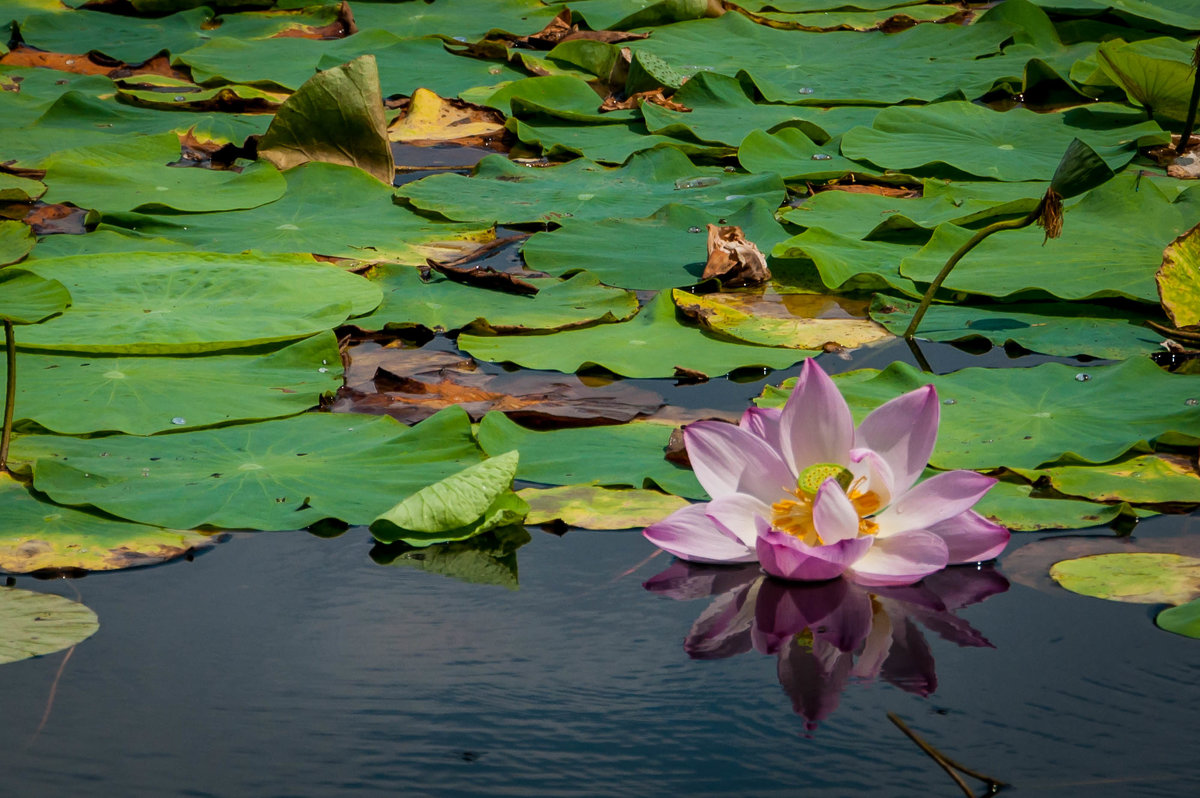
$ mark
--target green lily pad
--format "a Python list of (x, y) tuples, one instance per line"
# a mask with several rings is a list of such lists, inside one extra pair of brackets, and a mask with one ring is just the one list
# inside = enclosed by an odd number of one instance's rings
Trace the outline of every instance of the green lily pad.
[(923, 295), (911, 280), (901, 274), (901, 263), (919, 250), (914, 246), (883, 241), (864, 241), (817, 227), (811, 227), (804, 232), (777, 244), (770, 252), (773, 257), (781, 259), (808, 259), (813, 262), (823, 283), (831, 290), (844, 292), (855, 291), (892, 290), (916, 297)]
[(1099, 598), (1130, 603), (1159, 603), (1182, 604), (1200, 597), (1200, 559), (1175, 554), (1138, 552), (1103, 554), (1062, 561), (1051, 567), (1050, 576), (1066, 589), (1079, 594)]
[(748, 240), (754, 242), (765, 254), (787, 237), (786, 231), (774, 218), (773, 206), (756, 198), (733, 213), (724, 214), (673, 203), (642, 219), (610, 219), (596, 222), (567, 219), (558, 230), (536, 234), (525, 243), (522, 251), (526, 264), (531, 268), (557, 275), (565, 275), (580, 269), (586, 270), (607, 284), (640, 290), (654, 290), (693, 284), (700, 281), (707, 257), (706, 224), (739, 225)]
[(635, 120), (640, 114), (632, 110), (600, 111), (601, 97), (583, 78), (567, 75), (543, 75), (513, 81), (504, 85), (484, 98), (477, 99), (477, 104), (497, 109), (511, 117), (551, 116), (561, 120), (605, 124)]
[[(919, 337), (930, 341), (964, 341), (981, 338), (997, 345), (1013, 343), (1031, 351), (1049, 355), (1072, 357), (1083, 355), (1107, 359), (1120, 359), (1161, 351), (1162, 335), (1143, 325), (1147, 315), (1119, 308), (1093, 304), (1060, 303), (1021, 303), (974, 306), (934, 304), (930, 306), (920, 326)], [(904, 333), (917, 306), (917, 302), (879, 295), (873, 302), (870, 316), (896, 335)]]
[(41, 181), (6, 173), (0, 173), (0, 202), (29, 202), (37, 199), (45, 193), (47, 187)]
[(76, 645), (94, 634), (99, 629), (99, 621), (94, 612), (82, 604), (57, 595), (6, 587), (0, 589), (0, 665), (53, 653)]
[(284, 194), (286, 182), (276, 169), (268, 165), (251, 166), (243, 172), (173, 167), (168, 165), (181, 159), (179, 138), (172, 132), (56, 153), (44, 161), (49, 189), (44, 199), (47, 203), (69, 202), (79, 207), (105, 211), (150, 210), (165, 209), (173, 211), (202, 212), (251, 208), (278, 200)]
[(675, 465), (663, 457), (673, 427), (644, 421), (612, 427), (594, 427), (538, 432), (521, 427), (499, 412), (490, 412), (481, 421), (478, 430), (478, 441), (482, 449), (491, 456), (516, 449), (522, 454), (516, 477), (521, 480), (550, 485), (594, 484), (606, 486), (659, 487), (674, 495), (698, 499), (707, 497), (691, 471)]
[(45, 279), (27, 270), (11, 267), (0, 270), (0, 287), (4, 288), (0, 296), (0, 320), (23, 325), (35, 325), (63, 312), (71, 302), (71, 296), (61, 283), (53, 279)]
[(1175, 503), (1200, 504), (1200, 476), (1186, 457), (1160, 454), (1137, 456), (1106, 464), (1087, 466), (1067, 465), (1035, 470), (1015, 469), (1028, 479), (1046, 478), (1055, 490), (1071, 496), (1080, 496), (1099, 501), (1119, 501), (1154, 504)]
[(549, 331), (596, 322), (614, 322), (631, 317), (638, 309), (636, 296), (629, 292), (600, 285), (595, 276), (582, 271), (565, 280), (542, 278), (522, 278), (540, 290), (534, 295), (522, 295), (470, 287), (436, 275), (425, 283), (416, 268), (383, 264), (376, 267), (369, 276), (384, 292), (383, 302), (374, 313), (351, 321), (364, 331), (417, 325), (438, 332), (466, 329), (479, 333)]
[(1077, 500), (1057, 498), (1036, 498), (1032, 496), (1033, 486), (1001, 481), (996, 483), (972, 509), (987, 518), (1014, 531), (1035, 531), (1081, 529), (1107, 524), (1119, 516), (1135, 514), (1128, 504), (1107, 505)]
[(518, 589), (518, 567), (516, 550), (533, 540), (523, 526), (511, 526), (494, 530), (464, 541), (439, 544), (419, 548), (401, 544), (377, 544), (371, 551), (371, 558), (380, 565), (405, 566), (454, 578), (467, 583), (500, 585), (512, 590)]
[[(768, 101), (815, 104), (894, 103), (910, 100), (932, 101), (960, 93), (971, 99), (983, 95), (999, 80), (1020, 77), (1027, 63), (1042, 51), (1026, 49), (1018, 56), (1001, 55), (1000, 46), (1023, 26), (1017, 21), (986, 15), (970, 27), (919, 25), (897, 34), (845, 32), (821, 33), (771, 29), (734, 12), (719, 18), (684, 22), (659, 29), (649, 39), (628, 44), (636, 52), (651, 52), (687, 75), (708, 70), (733, 75), (744, 70)], [(846, 69), (846, 53), (854, 53), (855, 69)]]
[(15, 468), (32, 468), (35, 487), (62, 504), (94, 506), (121, 518), (175, 528), (215, 527), (269, 530), (297, 529), (329, 517), (353, 524), (369, 524), (399, 500), (480, 460), (466, 413), (454, 406), (409, 429), (390, 418), (347, 414), (305, 414), (285, 419), (150, 437), (113, 436), (91, 439), (30, 435), (15, 438), (11, 455)]
[[(887, 400), (927, 384), (934, 384), (942, 401), (940, 430), (930, 465), (943, 469), (1037, 468), (1047, 463), (1106, 463), (1132, 451), (1148, 451), (1149, 444), (1192, 445), (1200, 441), (1200, 408), (1188, 401), (1197, 397), (1199, 383), (1194, 376), (1169, 374), (1144, 357), (1113, 365), (1082, 369), (1054, 363), (1019, 369), (972, 368), (934, 377), (898, 361), (882, 371), (862, 370), (834, 377), (857, 420)], [(788, 392), (769, 388), (757, 402), (765, 406), (782, 406)]]
[(1123, 90), (1130, 103), (1143, 108), (1155, 118), (1184, 122), (1195, 77), (1191, 62), (1195, 45), (1169, 38), (1160, 38), (1129, 44), (1120, 40), (1102, 42), (1097, 49), (1096, 57), (1099, 67), (1110, 80)]
[(217, 539), (211, 536), (132, 523), (40, 501), (9, 476), (0, 474), (0, 570), (10, 573), (109, 571), (155, 564), (180, 557), (216, 544)]
[(364, 55), (347, 63), (319, 72), (308, 80), (280, 106), (270, 126), (258, 143), (258, 156), (281, 169), (288, 169), (313, 161), (332, 163), (359, 168), (391, 187), (395, 170), (388, 134), (378, 73), (374, 56)]
[(371, 530), (376, 539), (386, 543), (402, 541), (416, 547), (467, 539), (494, 529), (519, 523), (528, 512), (529, 506), (511, 490), (519, 459), (518, 452), (514, 450), (482, 461), (414, 493), (380, 516), (371, 525)]
[(354, 5), (354, 13), (357, 24), (363, 30), (382, 28), (398, 36), (413, 37), (436, 35), (459, 37), (463, 40), (476, 40), (494, 29), (520, 35), (535, 33), (543, 28), (559, 10), (556, 6), (547, 7), (539, 0), (440, 0), (414, 11), (402, 6), (398, 10), (392, 2), (365, 2)]
[(36, 242), (36, 237), (29, 226), (20, 221), (6, 220), (0, 220), (0, 265), (5, 265), (17, 262), (29, 254)]
[(179, 53), (201, 44), (207, 35), (204, 25), (212, 20), (212, 11), (202, 7), (150, 19), (80, 9), (67, 13), (32, 14), (24, 18), (19, 25), (21, 38), (26, 44), (48, 52), (79, 54), (95, 51), (127, 64), (141, 64), (164, 50), (174, 53)]
[(877, 194), (831, 190), (818, 192), (796, 207), (786, 209), (780, 214), (783, 221), (805, 227), (818, 227), (846, 237), (880, 239), (893, 231), (931, 230), (944, 221), (966, 226), (993, 217), (1029, 213), (1045, 193), (1046, 183), (960, 182), (925, 179), (921, 197), (893, 197)]
[[(1174, 202), (1148, 180), (1138, 185), (1134, 174), (1125, 173), (1090, 193), (1064, 212), (1062, 237), (1046, 242), (1043, 230), (1033, 226), (988, 237), (959, 262), (944, 283), (945, 289), (1001, 297), (1034, 290), (1071, 300), (1110, 297), (1125, 297), (1156, 304), (1159, 298), (1153, 275), (1162, 262), (1163, 248), (1194, 223), (1200, 211), (1200, 191), (1187, 191)], [(901, 274), (916, 281), (931, 282), (949, 258), (973, 233), (946, 223), (938, 228), (927, 245), (900, 265)], [(1128, 219), (1139, 219), (1137, 226), (1128, 226)]]
[(1081, 10), (1087, 12), (1096, 11), (1113, 10), (1140, 20), (1157, 22), (1187, 30), (1200, 30), (1194, 7), (1189, 0), (1030, 0), (1038, 5), (1050, 8), (1067, 8)]
[(671, 292), (674, 303), (690, 317), (695, 318), (703, 328), (739, 341), (764, 346), (785, 347), (797, 349), (819, 350), (830, 343), (849, 350), (893, 337), (882, 326), (868, 319), (839, 316), (809, 316), (803, 307), (794, 309), (786, 296), (770, 293), (743, 292), (716, 294), (694, 294), (676, 289)]
[(498, 155), (482, 159), (471, 178), (451, 174), (435, 175), (402, 187), (396, 194), (421, 209), (435, 211), (455, 220), (480, 220), (507, 224), (554, 221), (564, 218), (595, 220), (618, 217), (635, 217), (651, 213), (669, 202), (676, 202), (720, 213), (731, 213), (756, 197), (776, 206), (785, 196), (782, 182), (777, 175), (731, 175), (720, 168), (695, 166), (684, 154), (670, 149), (655, 149), (633, 155), (624, 167), (608, 168), (584, 159), (542, 169), (529, 169)]
[(461, 349), (482, 360), (517, 363), (525, 367), (570, 372), (598, 365), (627, 377), (671, 377), (680, 368), (710, 376), (719, 376), (744, 367), (787, 368), (812, 353), (802, 350), (769, 348), (723, 341), (676, 320), (675, 308), (668, 296), (660, 295), (644, 307), (638, 315), (628, 321), (554, 333), (554, 338), (539, 336), (491, 336), (461, 335), (457, 343)]
[(147, 249), (142, 242), (193, 250), (233, 253), (255, 250), (266, 253), (311, 253), (370, 261), (385, 260), (422, 266), (427, 258), (449, 260), (472, 250), (477, 242), (491, 240), (493, 233), (487, 225), (451, 223), (422, 216), (392, 203), (392, 190), (355, 168), (325, 163), (311, 163), (286, 172), (287, 190), (282, 199), (256, 208), (234, 212), (155, 215), (139, 213), (107, 214), (96, 232), (109, 234), (104, 241), (94, 241), (93, 236), (57, 236), (51, 245), (66, 255), (73, 246), (82, 254), (104, 251), (119, 252)]
[(628, 30), (641, 27), (650, 27), (703, 17), (708, 9), (708, 0), (576, 0), (569, 5), (593, 30)]
[(1163, 254), (1162, 264), (1155, 277), (1162, 306), (1174, 326), (1179, 327), (1200, 325), (1200, 224), (1180, 236), (1167, 247)]
[(805, 13), (780, 13), (766, 12), (759, 14), (763, 18), (779, 24), (783, 27), (793, 26), (799, 29), (844, 30), (878, 30), (889, 22), (904, 23), (910, 20), (914, 22), (941, 22), (961, 12), (954, 4), (940, 5), (896, 3), (885, 8), (862, 11), (824, 11)]
[(544, 156), (551, 158), (568, 158), (580, 155), (597, 163), (624, 164), (633, 154), (658, 147), (668, 147), (688, 155), (701, 155), (712, 158), (719, 158), (733, 153), (731, 149), (718, 146), (706, 145), (649, 133), (643, 124), (636, 122), (613, 124), (596, 124), (564, 122), (546, 118), (517, 119), (513, 118), (506, 121), (506, 127), (523, 143), (540, 148)]
[(380, 301), (381, 291), (365, 279), (304, 256), (232, 256), (203, 253), (128, 253), (30, 261), (30, 269), (44, 278), (60, 280), (72, 294), (72, 310), (49, 323), (30, 328), (21, 339), (24, 347), (77, 351), (151, 354), (204, 352), (306, 337), (339, 325), (349, 317), (372, 311)]
[(690, 136), (700, 141), (739, 146), (749, 133), (756, 131), (775, 133), (787, 129), (797, 129), (812, 140), (822, 144), (857, 125), (870, 125), (879, 108), (855, 106), (842, 106), (826, 109), (785, 104), (756, 102), (753, 88), (734, 78), (711, 72), (699, 72), (673, 95), (672, 99), (688, 108), (687, 112), (673, 110), (650, 103), (642, 104), (641, 111), (647, 128), (654, 133), (679, 137)]
[(1164, 630), (1195, 639), (1200, 639), (1200, 600), (1194, 600), (1185, 604), (1163, 610), (1155, 619), (1155, 624)]
[(967, 102), (944, 102), (923, 106), (894, 106), (879, 112), (870, 128), (860, 127), (847, 132), (842, 139), (842, 153), (850, 159), (865, 161), (895, 171), (945, 164), (968, 174), (1004, 181), (1048, 180), (1053, 176), (1065, 151), (1076, 137), (1087, 143), (1114, 171), (1128, 163), (1143, 145), (1165, 143), (1168, 137), (1155, 123), (1126, 118), (1122, 126), (1094, 129), (1094, 111), (1085, 108), (1059, 114), (1039, 114), (1020, 107), (1001, 112)]
[(839, 142), (835, 140), (826, 145), (816, 145), (803, 131), (793, 128), (786, 128), (775, 133), (756, 131), (749, 133), (742, 142), (738, 150), (738, 160), (745, 169), (751, 172), (770, 171), (778, 172), (788, 180), (829, 180), (844, 177), (851, 174), (866, 175), (878, 175), (880, 171), (868, 165), (849, 160), (839, 154)]
[(641, 528), (661, 520), (690, 503), (686, 499), (656, 491), (633, 488), (615, 489), (589, 485), (566, 485), (561, 487), (544, 489), (528, 488), (517, 492), (531, 507), (525, 521), (529, 524), (541, 524), (559, 520), (571, 527), (595, 530), (612, 530)]
[[(270, 353), (212, 355), (204, 357), (128, 357), (97, 355), (19, 354), (15, 420), (28, 419), (51, 431), (73, 435), (113, 430), (138, 435), (224, 424), (235, 421), (266, 419), (297, 414), (316, 406), (324, 396), (332, 396), (341, 385), (342, 366), (335, 335), (325, 332)], [(6, 361), (0, 351), (0, 369)]]

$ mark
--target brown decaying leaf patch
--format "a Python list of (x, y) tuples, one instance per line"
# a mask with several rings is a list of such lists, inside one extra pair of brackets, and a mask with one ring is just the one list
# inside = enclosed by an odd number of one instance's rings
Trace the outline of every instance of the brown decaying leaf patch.
[(737, 226), (721, 226), (709, 224), (707, 228), (708, 258), (702, 275), (703, 279), (719, 278), (724, 286), (735, 287), (759, 285), (770, 279), (771, 275), (764, 256), (754, 243), (747, 240), (741, 228)]
[(916, 198), (922, 196), (922, 189), (897, 186), (857, 183), (846, 183), (844, 184), (830, 184), (817, 188), (810, 186), (810, 191), (841, 191), (851, 193), (875, 194), (888, 197), (901, 198)]
[(459, 404), (476, 420), (491, 410), (500, 410), (525, 426), (537, 428), (590, 426), (624, 423), (661, 408), (663, 399), (656, 393), (618, 381), (598, 386), (586, 383), (575, 375), (523, 373), (494, 375), (481, 372), (472, 358), (449, 352), (412, 349), (364, 343), (351, 348), (347, 384), (332, 406), (333, 412), (361, 412), (389, 415), (411, 425), (450, 405)]
[(343, 38), (358, 32), (352, 11), (347, 0), (342, 0), (337, 12), (337, 17), (335, 21), (323, 26), (300, 26), (289, 28), (275, 34), (270, 38), (297, 38), (320, 39), (334, 39)]
[(599, 109), (602, 112), (636, 109), (644, 102), (648, 102), (676, 112), (689, 113), (693, 110), (665, 96), (663, 87), (652, 90), (639, 92), (623, 100), (618, 100), (615, 95), (611, 94), (605, 98)]
[(254, 143), (250, 142), (246, 147), (239, 147), (231, 143), (222, 143), (197, 139), (192, 130), (180, 135), (181, 149), (181, 159), (205, 168), (224, 170), (231, 169), (236, 160), (241, 157), (254, 159)]
[(1168, 176), (1180, 179), (1200, 179), (1200, 135), (1192, 135), (1189, 139), (1187, 148), (1181, 156), (1176, 153), (1176, 149), (1180, 142), (1181, 134), (1172, 134), (1170, 144), (1158, 146), (1146, 150), (1146, 154), (1160, 165), (1166, 168)]
[(48, 204), (36, 202), (23, 220), (30, 226), (35, 234), (40, 235), (62, 234), (81, 235), (87, 232), (85, 225), (88, 211), (69, 204)]
[(168, 56), (159, 54), (141, 64), (133, 65), (111, 59), (94, 52), (81, 55), (44, 52), (20, 43), (9, 52), (0, 57), (0, 64), (12, 66), (48, 68), (75, 74), (92, 75), (103, 75), (114, 79), (143, 74), (151, 74), (191, 81), (190, 73), (171, 67)]
[(541, 32), (521, 37), (511, 37), (512, 44), (533, 49), (549, 50), (561, 42), (576, 40), (588, 40), (612, 44), (649, 38), (647, 34), (640, 34), (617, 31), (591, 31), (571, 23), (572, 13), (565, 7)]

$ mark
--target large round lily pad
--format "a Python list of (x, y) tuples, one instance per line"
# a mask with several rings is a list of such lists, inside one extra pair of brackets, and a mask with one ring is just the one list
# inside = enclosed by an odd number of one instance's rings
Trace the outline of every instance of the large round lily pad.
[(15, 439), (11, 457), (20, 468), (32, 467), (35, 486), (63, 504), (92, 505), (125, 519), (184, 529), (202, 526), (271, 530), (297, 529), (329, 517), (355, 524), (367, 524), (407, 496), (482, 459), (465, 412), (455, 406), (409, 429), (389, 417), (312, 413), (286, 419), (144, 438), (123, 436), (87, 439), (30, 435)]
[(217, 539), (199, 533), (167, 529), (129, 522), (48, 503), (32, 496), (26, 488), (6, 475), (0, 474), (0, 570), (11, 573), (49, 572), (108, 571), (161, 563), (213, 545)]
[(70, 313), (26, 331), (20, 343), (26, 347), (77, 351), (152, 354), (202, 352), (305, 337), (339, 325), (349, 317), (372, 311), (382, 298), (379, 288), (361, 277), (304, 256), (226, 255), (203, 253), (128, 253), (30, 261), (30, 270), (47, 279), (56, 279), (69, 289), (73, 302)]
[[(18, 381), (15, 419), (29, 419), (51, 431), (68, 434), (116, 431), (137, 435), (292, 415), (316, 406), (323, 396), (334, 394), (341, 385), (342, 365), (335, 335), (326, 332), (268, 353), (259, 352), (198, 356), (145, 356), (79, 355), (38, 352), (18, 354)], [(7, 358), (0, 351), (0, 371)]]
[(99, 621), (94, 612), (82, 604), (57, 595), (0, 587), (0, 665), (52, 653), (73, 646), (94, 634), (99, 629)]
[(1065, 588), (1079, 594), (1110, 600), (1132, 603), (1159, 603), (1182, 604), (1200, 597), (1200, 559), (1176, 554), (1139, 552), (1103, 554), (1062, 561), (1052, 566), (1050, 573), (1052, 578)]

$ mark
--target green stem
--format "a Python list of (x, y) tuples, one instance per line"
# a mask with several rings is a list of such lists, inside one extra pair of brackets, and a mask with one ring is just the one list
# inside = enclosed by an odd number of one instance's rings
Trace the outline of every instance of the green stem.
[(1039, 218), (1043, 205), (1040, 203), (1035, 209), (1025, 217), (1019, 219), (1000, 221), (979, 230), (950, 257), (927, 290), (918, 308), (903, 335), (904, 339), (912, 339), (916, 332), (937, 291), (959, 261), (972, 249), (989, 236), (999, 231), (1018, 229), (1031, 225)]
[[(1184, 127), (1180, 140), (1176, 147), (1176, 156), (1182, 155), (1187, 150), (1194, 127), (1197, 114), (1197, 107), (1200, 102), (1200, 69), (1194, 69), (1194, 80)], [(1200, 43), (1198, 43), (1194, 61), (1200, 60)]]
[(11, 436), (16, 394), (16, 364), (15, 341), (12, 321), (3, 320), (6, 355), (6, 380), (5, 403), (2, 436), (0, 436), (0, 473), (8, 473), (7, 458)]

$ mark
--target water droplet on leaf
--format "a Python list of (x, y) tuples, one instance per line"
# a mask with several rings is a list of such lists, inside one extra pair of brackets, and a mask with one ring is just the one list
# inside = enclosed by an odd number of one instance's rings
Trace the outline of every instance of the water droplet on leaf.
[(824, 153), (816, 153), (811, 156), (811, 160), (818, 161), (832, 160), (832, 156)]
[(1089, 381), (1091, 379), (1091, 375), (1086, 373), (1081, 372), (1076, 374), (1074, 378), (1076, 381), (1083, 382)]
[(956, 400), (951, 398), (948, 398), (943, 400), (942, 404), (945, 405), (952, 405), (956, 404)]
[(182, 417), (175, 417), (171, 419), (171, 423), (175, 425), (182, 425), (186, 424), (186, 419)]

